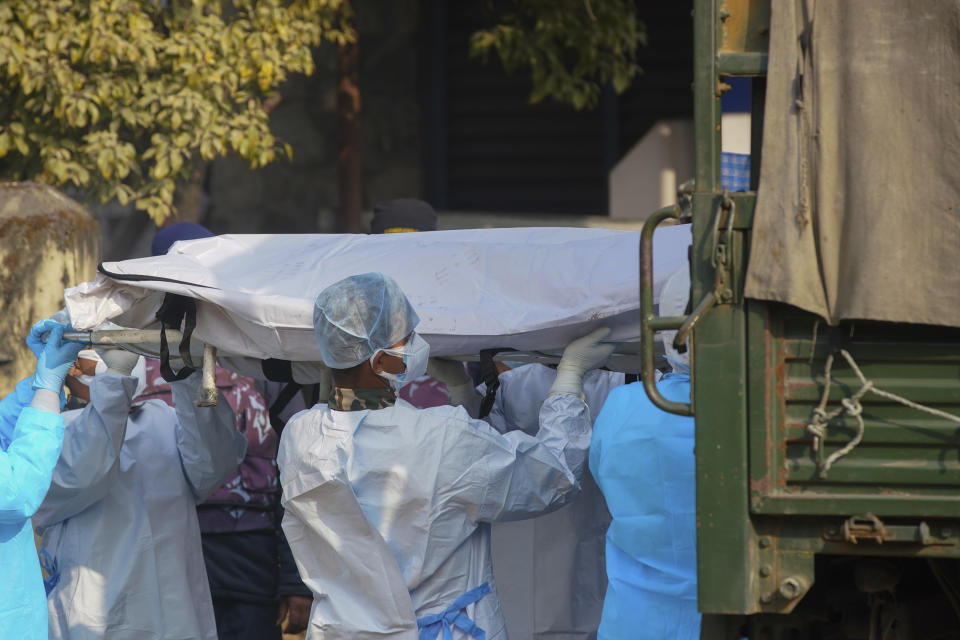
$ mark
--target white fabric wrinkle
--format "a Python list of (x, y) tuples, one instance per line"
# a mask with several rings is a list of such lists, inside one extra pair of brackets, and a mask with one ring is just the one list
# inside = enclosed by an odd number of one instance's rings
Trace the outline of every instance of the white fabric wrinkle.
[[(492, 574), (489, 525), (482, 521), (491, 517), (528, 517), (562, 501), (576, 489), (577, 479), (565, 461), (583, 468), (572, 449), (579, 448), (584, 459), (589, 441), (588, 411), (581, 401), (571, 395), (547, 399), (553, 409), (542, 414), (549, 422), (542, 429), (553, 449), (527, 434), (500, 435), (485, 422), (472, 420), (463, 408), (447, 406), (418, 411), (403, 401), (385, 409), (356, 412), (333, 412), (324, 407), (298, 414), (283, 432), (279, 457), (286, 510), (284, 526), (303, 578), (315, 595), (310, 635), (323, 631), (323, 637), (378, 638), (415, 638), (415, 618), (444, 610), (461, 594), (487, 581), (495, 591), (467, 609), (467, 615), (485, 629), (489, 640), (505, 640), (504, 624)], [(562, 431), (572, 431), (575, 442), (570, 448), (562, 443)], [(557, 416), (565, 410), (571, 414), (567, 421)], [(413, 606), (412, 611), (401, 608), (403, 602)]]
[[(533, 630), (545, 640), (588, 640), (596, 637), (607, 585), (604, 563), (604, 538), (610, 519), (602, 494), (590, 475), (584, 472), (579, 493), (566, 504), (548, 514), (522, 522), (494, 523), (492, 527), (493, 566), (502, 591), (504, 613), (510, 637), (524, 637)], [(556, 370), (540, 364), (525, 364), (500, 374), (500, 385), (489, 418), (490, 424), (501, 433), (517, 429), (535, 435), (539, 428), (539, 411), (556, 377)], [(592, 369), (583, 376), (583, 392), (592, 420), (603, 406), (611, 390), (625, 383), (624, 373)]]
[[(387, 637), (408, 640), (417, 640), (415, 618), (395, 559), (379, 534), (363, 513), (347, 481), (339, 457), (349, 454), (351, 429), (338, 429), (326, 436), (321, 418), (338, 414), (347, 425), (356, 425), (365, 412), (348, 413), (323, 410), (303, 411), (288, 424), (281, 438), (279, 457), (285, 512), (283, 526), (303, 580), (315, 595), (307, 638), (371, 640)], [(378, 591), (394, 595), (371, 602), (371, 595)], [(318, 581), (318, 574), (328, 576), (330, 580)], [(292, 453), (302, 451), (306, 454), (300, 459)]]
[(136, 378), (109, 374), (96, 376), (90, 389), (91, 398), (101, 400), (89, 403), (85, 408), (64, 413), (66, 426), (63, 444), (51, 484), (43, 503), (33, 519), (39, 533), (45, 527), (73, 516), (104, 497), (118, 477), (121, 449), (126, 432), (130, 403), (136, 388)]
[[(193, 491), (179, 459), (177, 412), (160, 400), (149, 400), (129, 411), (136, 380), (132, 377), (107, 375), (96, 378), (91, 391), (91, 405), (75, 415), (70, 426), (79, 443), (86, 432), (90, 443), (103, 439), (98, 421), (111, 419), (110, 433), (124, 433), (119, 455), (99, 458), (109, 465), (109, 473), (117, 476), (101, 496), (65, 519), (43, 526), (43, 545), (54, 558), (62, 576), (48, 599), (51, 639), (90, 640), (112, 637), (216, 640), (216, 627), (204, 565)], [(233, 435), (209, 438), (206, 445), (230, 451)], [(47, 513), (56, 513), (59, 488), (48, 495)], [(75, 461), (80, 466), (98, 458), (92, 456)], [(60, 459), (60, 465), (73, 464), (74, 456)], [(61, 478), (81, 476), (64, 473)]]

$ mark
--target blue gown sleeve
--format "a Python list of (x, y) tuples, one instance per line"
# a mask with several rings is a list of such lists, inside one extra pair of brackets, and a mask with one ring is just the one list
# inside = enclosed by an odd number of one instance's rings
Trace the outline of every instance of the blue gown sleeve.
[(33, 392), (31, 384), (31, 378), (28, 377), (17, 383), (13, 392), (4, 397), (0, 402), (0, 449), (5, 449), (10, 444), (17, 420), (23, 408), (29, 406), (33, 396)]
[[(60, 453), (64, 431), (63, 416), (26, 406), (20, 410), (10, 437), (10, 442), (0, 454), (0, 523), (11, 524), (24, 521), (32, 516), (41, 504), (50, 484), (54, 468)], [(3, 421), (8, 420), (11, 405), (3, 406)]]

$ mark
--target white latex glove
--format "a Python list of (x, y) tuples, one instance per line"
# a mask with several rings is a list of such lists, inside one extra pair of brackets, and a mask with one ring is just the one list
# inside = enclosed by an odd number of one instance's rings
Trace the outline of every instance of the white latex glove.
[(601, 327), (586, 335), (571, 342), (564, 350), (561, 360), (557, 367), (557, 376), (550, 390), (550, 394), (560, 394), (564, 393), (582, 396), (582, 381), (584, 374), (588, 371), (602, 366), (607, 360), (615, 348), (615, 344), (599, 342), (610, 334), (610, 328)]
[(472, 380), (467, 372), (463, 362), (440, 358), (429, 358), (426, 374), (446, 384), (450, 405), (455, 406), (463, 406), (471, 417), (477, 417), (479, 410), (481, 398), (476, 390)]
[(429, 358), (426, 374), (444, 383), (449, 388), (461, 386), (473, 382), (467, 373), (463, 363), (461, 361), (439, 358)]
[(94, 349), (107, 366), (107, 373), (113, 373), (126, 376), (130, 375), (139, 358), (138, 354), (126, 350), (118, 347), (98, 346)]

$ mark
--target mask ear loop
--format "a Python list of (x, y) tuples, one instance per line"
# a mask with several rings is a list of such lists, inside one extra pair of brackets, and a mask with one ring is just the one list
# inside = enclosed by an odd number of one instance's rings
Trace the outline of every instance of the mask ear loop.
[[(390, 375), (399, 375), (397, 374), (390, 374), (381, 368), (381, 372), (377, 371), (373, 361), (377, 356), (378, 354), (397, 355), (395, 354), (390, 354), (388, 349), (377, 349), (370, 357), (368, 361), (374, 374), (375, 374), (384, 387), (393, 391), (396, 392), (390, 383), (390, 379), (382, 375), (386, 373)], [(404, 365), (406, 367), (405, 362)]]
[[(396, 348), (392, 347), (377, 349), (370, 358), (371, 367), (373, 367), (373, 358), (376, 357), (377, 353), (382, 353), (402, 359), (406, 371), (393, 375), (402, 375), (406, 372), (407, 361), (406, 358), (407, 353), (406, 348), (413, 341), (413, 337), (418, 334), (411, 332), (406, 338), (406, 340), (404, 344)], [(377, 373), (375, 369), (373, 373)]]

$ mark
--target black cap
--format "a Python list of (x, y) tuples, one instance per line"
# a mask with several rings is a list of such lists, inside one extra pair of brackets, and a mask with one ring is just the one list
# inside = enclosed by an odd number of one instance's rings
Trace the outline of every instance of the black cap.
[(374, 208), (374, 216), (371, 222), (371, 234), (419, 231), (431, 231), (436, 230), (437, 214), (429, 203), (418, 199), (408, 198), (403, 198), (377, 203)]
[(156, 256), (165, 254), (175, 241), (196, 239), (210, 237), (214, 235), (210, 230), (200, 225), (190, 222), (178, 222), (161, 229), (156, 233), (152, 241), (151, 248), (151, 255)]

